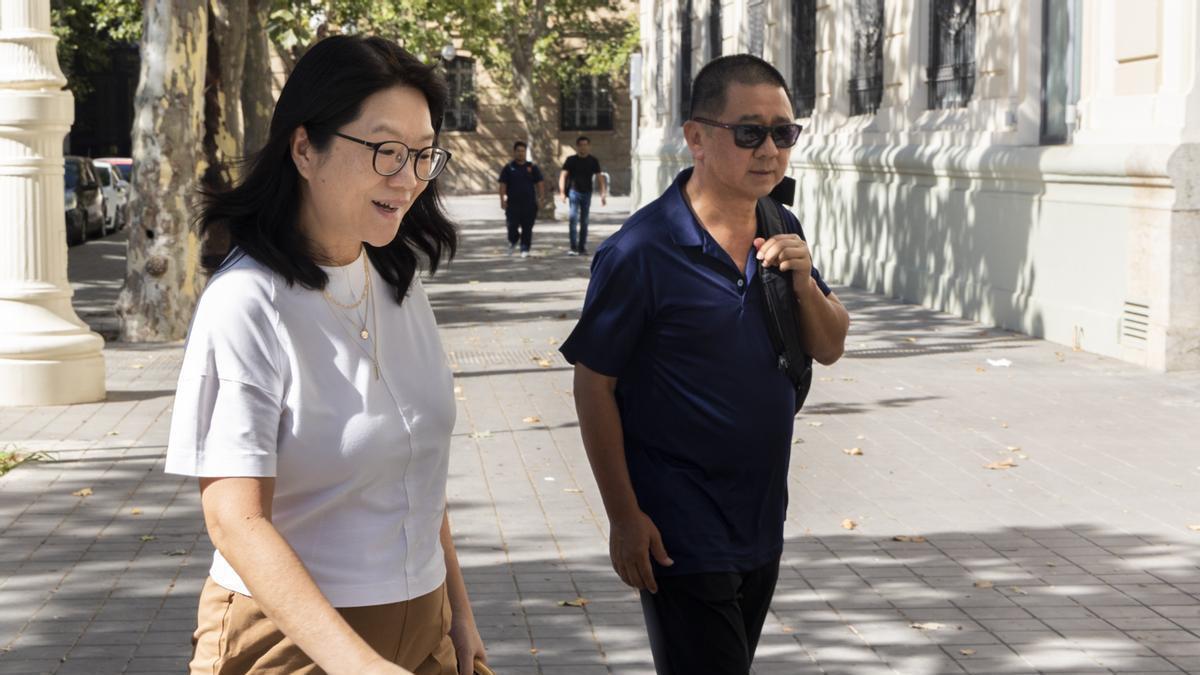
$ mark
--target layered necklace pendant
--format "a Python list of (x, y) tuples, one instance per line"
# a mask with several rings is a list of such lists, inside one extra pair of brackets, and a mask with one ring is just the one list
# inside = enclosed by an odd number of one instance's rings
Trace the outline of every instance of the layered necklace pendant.
[[(369, 265), (365, 251), (362, 255), (364, 274), (364, 287), (358, 298), (349, 304), (338, 301), (330, 292), (328, 288), (323, 290), (323, 295), (337, 319), (345, 321), (350, 324), (349, 329), (359, 328), (358, 334), (362, 341), (370, 341), (372, 336), (367, 327), (368, 321), (373, 324), (377, 321)], [(378, 354), (377, 340), (369, 342), (369, 347), (362, 347), (368, 360), (371, 364), (375, 379), (380, 381), (381, 377)], [(365, 313), (354, 316), (349, 316), (346, 310), (357, 310), (364, 305)], [(372, 329), (377, 329), (377, 325), (372, 325)]]

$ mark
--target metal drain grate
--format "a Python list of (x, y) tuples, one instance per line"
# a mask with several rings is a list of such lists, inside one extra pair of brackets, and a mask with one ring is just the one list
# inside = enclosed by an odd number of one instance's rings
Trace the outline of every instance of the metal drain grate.
[(452, 366), (466, 367), (473, 366), (477, 367), (498, 366), (524, 366), (539, 367), (539, 362), (546, 361), (557, 366), (566, 364), (565, 360), (557, 350), (544, 351), (528, 349), (513, 349), (511, 350), (452, 350), (448, 352), (448, 360)]
[(1148, 304), (1126, 301), (1124, 307), (1121, 319), (1120, 338), (1121, 343), (1127, 346), (1144, 347), (1148, 337), (1150, 317)]

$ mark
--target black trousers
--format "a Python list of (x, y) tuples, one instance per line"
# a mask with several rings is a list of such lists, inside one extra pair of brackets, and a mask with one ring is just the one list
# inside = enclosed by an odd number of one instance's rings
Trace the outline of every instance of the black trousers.
[(536, 217), (536, 207), (527, 209), (510, 207), (506, 214), (508, 241), (511, 246), (516, 246), (519, 242), (521, 251), (529, 251), (531, 247), (533, 225)]
[(709, 573), (657, 578), (658, 593), (641, 592), (641, 601), (657, 675), (689, 675), (701, 673), (712, 675), (748, 675), (752, 661), (778, 578), (779, 564), (779, 560), (747, 573)]

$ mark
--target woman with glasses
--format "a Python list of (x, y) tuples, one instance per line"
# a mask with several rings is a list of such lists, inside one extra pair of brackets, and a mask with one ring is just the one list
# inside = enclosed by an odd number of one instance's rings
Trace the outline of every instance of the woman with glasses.
[(207, 194), (198, 219), (204, 231), (221, 225), (228, 231), (233, 250), (215, 270), (194, 315), (178, 385), (165, 470), (199, 478), (204, 518), (216, 551), (200, 600), (191, 673), (367, 673), (468, 674), (485, 660), (445, 513), (448, 454), (455, 413), (452, 378), (418, 271), (454, 254), (458, 235), (440, 205), (436, 181), (451, 155), (436, 144), (448, 92), (442, 77), (396, 45), (383, 39), (339, 36), (315, 44), (300, 60), (280, 94), (267, 140), (239, 184), (228, 192)]

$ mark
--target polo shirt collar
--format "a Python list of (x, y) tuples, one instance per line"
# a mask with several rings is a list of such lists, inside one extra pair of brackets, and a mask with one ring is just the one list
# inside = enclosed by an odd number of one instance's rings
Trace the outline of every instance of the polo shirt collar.
[(704, 243), (699, 224), (694, 214), (686, 202), (683, 191), (692, 173), (693, 168), (687, 168), (679, 173), (665, 195), (664, 212), (666, 227), (673, 242), (678, 246), (693, 247), (702, 247)]

